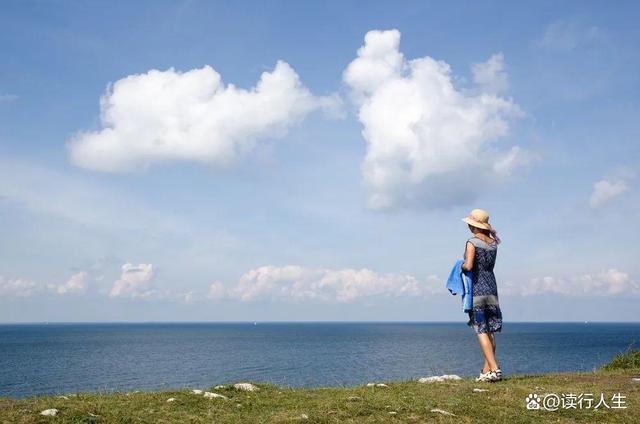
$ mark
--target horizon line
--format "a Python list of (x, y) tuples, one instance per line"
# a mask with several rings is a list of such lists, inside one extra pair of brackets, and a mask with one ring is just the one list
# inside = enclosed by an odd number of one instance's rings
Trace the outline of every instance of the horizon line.
[[(358, 323), (367, 324), (383, 323), (408, 324), (456, 324), (467, 325), (461, 321), (433, 321), (411, 320), (216, 320), (188, 320), (162, 321), (114, 320), (112, 321), (10, 321), (0, 322), (0, 325), (26, 325), (45, 324), (43, 325), (56, 324), (327, 324), (331, 323), (338, 324), (342, 323), (347, 324), (354, 324)], [(580, 320), (550, 321), (510, 321), (511, 324), (640, 324), (640, 320), (634, 321), (616, 321)]]

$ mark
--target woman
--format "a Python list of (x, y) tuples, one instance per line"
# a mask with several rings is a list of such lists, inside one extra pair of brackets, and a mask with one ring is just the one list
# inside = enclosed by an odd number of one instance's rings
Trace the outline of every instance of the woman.
[(473, 310), (469, 314), (469, 320), (468, 324), (474, 328), (485, 360), (483, 369), (476, 381), (497, 381), (502, 379), (502, 373), (495, 358), (496, 340), (495, 333), (501, 331), (502, 325), (502, 314), (499, 306), (496, 279), (493, 270), (497, 253), (497, 246), (500, 242), (496, 232), (489, 223), (489, 215), (486, 211), (479, 209), (474, 209), (463, 221), (467, 223), (473, 235), (466, 243), (463, 270), (472, 272), (473, 291)]

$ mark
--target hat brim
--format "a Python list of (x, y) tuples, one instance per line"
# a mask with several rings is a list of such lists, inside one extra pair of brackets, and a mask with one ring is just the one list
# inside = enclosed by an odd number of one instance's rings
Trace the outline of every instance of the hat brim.
[(468, 224), (477, 228), (479, 228), (487, 230), (491, 230), (492, 228), (489, 223), (484, 223), (477, 221), (474, 220), (468, 217), (466, 217), (462, 219), (462, 221)]

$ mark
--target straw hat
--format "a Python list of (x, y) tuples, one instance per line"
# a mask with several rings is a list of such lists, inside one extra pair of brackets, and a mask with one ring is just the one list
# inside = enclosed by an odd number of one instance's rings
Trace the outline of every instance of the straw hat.
[(493, 229), (489, 223), (489, 215), (487, 211), (480, 209), (474, 209), (469, 213), (468, 217), (461, 219), (468, 224), (475, 227), (487, 230)]

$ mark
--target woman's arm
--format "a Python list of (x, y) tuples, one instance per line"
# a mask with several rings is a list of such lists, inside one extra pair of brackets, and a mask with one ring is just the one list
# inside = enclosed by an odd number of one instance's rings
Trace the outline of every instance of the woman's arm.
[(467, 241), (466, 245), (465, 254), (465, 259), (462, 268), (465, 271), (471, 271), (473, 267), (475, 252), (475, 247), (471, 242)]

